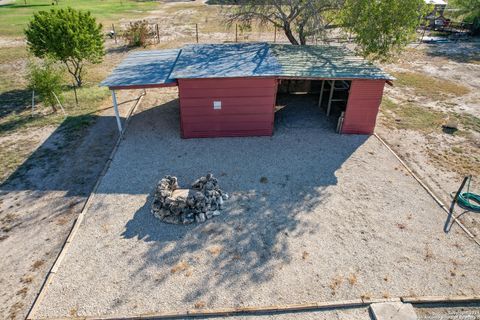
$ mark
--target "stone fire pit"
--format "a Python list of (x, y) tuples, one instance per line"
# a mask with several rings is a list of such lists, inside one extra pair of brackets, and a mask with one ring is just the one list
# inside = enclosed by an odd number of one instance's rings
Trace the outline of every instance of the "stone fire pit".
[(204, 222), (212, 217), (220, 215), (224, 201), (228, 199), (228, 194), (224, 192), (219, 188), (217, 179), (211, 174), (207, 175), (196, 180), (192, 185), (190, 189), (183, 189), (179, 188), (177, 177), (171, 176), (165, 176), (157, 185), (151, 210), (154, 216), (164, 222), (174, 224), (190, 224), (195, 222), (199, 223)]

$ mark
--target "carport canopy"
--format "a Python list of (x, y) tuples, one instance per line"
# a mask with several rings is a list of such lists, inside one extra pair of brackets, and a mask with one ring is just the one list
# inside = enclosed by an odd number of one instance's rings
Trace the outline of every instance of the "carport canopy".
[(252, 77), (275, 77), (279, 79), (295, 79), (328, 80), (342, 79), (346, 80), (359, 79), (384, 80), (388, 82), (395, 79), (365, 59), (356, 56), (350, 51), (341, 47), (329, 46), (297, 46), (281, 44), (261, 43), (207, 44), (187, 45), (180, 49), (141, 51), (130, 54), (99, 86), (106, 86), (111, 90), (114, 109), (119, 129), (122, 132), (115, 90), (151, 88), (177, 86), (177, 79), (184, 79)]
[(111, 91), (114, 110), (119, 131), (122, 132), (122, 125), (120, 119), (117, 100), (115, 90), (136, 89), (141, 89), (162, 87), (177, 86), (176, 80), (171, 79), (170, 75), (181, 51), (180, 49), (173, 49), (171, 50), (165, 50), (143, 51), (135, 52), (131, 54), (118, 66), (114, 70), (105, 80), (100, 83), (100, 86), (107, 86)]

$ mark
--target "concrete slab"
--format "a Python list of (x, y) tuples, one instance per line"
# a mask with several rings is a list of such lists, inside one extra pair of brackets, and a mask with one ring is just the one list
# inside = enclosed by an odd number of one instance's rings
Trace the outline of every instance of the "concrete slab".
[(416, 320), (418, 319), (414, 309), (411, 304), (405, 304), (401, 302), (390, 302), (386, 303), (376, 303), (369, 305), (372, 312), (373, 316), (375, 320)]

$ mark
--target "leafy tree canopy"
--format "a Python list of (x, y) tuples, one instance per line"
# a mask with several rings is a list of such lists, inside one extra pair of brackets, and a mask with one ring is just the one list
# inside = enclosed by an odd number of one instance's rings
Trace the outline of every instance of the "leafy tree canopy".
[(420, 18), (423, 14), (426, 8), (424, 0), (346, 0), (342, 15), (343, 25), (356, 36), (356, 42), (359, 47), (359, 50), (363, 55), (382, 60), (387, 58), (392, 52), (405, 46), (413, 39), (420, 22)]
[(457, 16), (463, 17), (465, 21), (474, 24), (474, 33), (480, 33), (480, 0), (450, 0), (448, 6), (458, 10), (452, 12)]
[(286, 36), (292, 44), (303, 45), (307, 43), (307, 39), (314, 37), (321, 40), (325, 37), (327, 29), (342, 27), (354, 35), (360, 52), (366, 56), (378, 59), (383, 59), (389, 56), (392, 52), (405, 46), (414, 36), (424, 10), (425, 5), (424, 0), (259, 0), (239, 0), (238, 5), (233, 12), (228, 14), (228, 21), (233, 22), (249, 23), (256, 21), (266, 24), (270, 23), (283, 30)]
[(36, 56), (41, 58), (48, 57), (61, 62), (65, 64), (69, 73), (74, 77), (77, 86), (81, 86), (83, 70), (85, 62), (94, 63), (100, 63), (104, 55), (104, 41), (101, 31), (102, 25), (97, 23), (90, 13), (67, 8), (58, 10), (42, 11), (35, 13), (33, 18), (28, 25), (25, 33), (29, 50)]

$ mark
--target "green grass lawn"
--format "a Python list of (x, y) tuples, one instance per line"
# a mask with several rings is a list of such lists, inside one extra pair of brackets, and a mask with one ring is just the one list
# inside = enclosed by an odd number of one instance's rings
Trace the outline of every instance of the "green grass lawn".
[(126, 18), (131, 19), (140, 17), (147, 11), (157, 8), (160, 3), (153, 1), (112, 0), (59, 0), (59, 5), (52, 5), (52, 0), (26, 0), (26, 6), (24, 0), (15, 0), (14, 2), (6, 5), (0, 6), (0, 36), (5, 37), (18, 37), (23, 35), (23, 31), (34, 12), (56, 8), (61, 8), (70, 7), (83, 10), (89, 10), (97, 20), (105, 25), (109, 25), (113, 22), (115, 22), (122, 18)]

